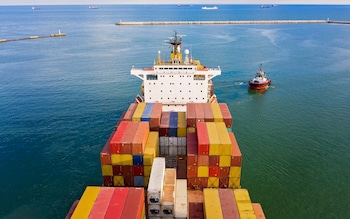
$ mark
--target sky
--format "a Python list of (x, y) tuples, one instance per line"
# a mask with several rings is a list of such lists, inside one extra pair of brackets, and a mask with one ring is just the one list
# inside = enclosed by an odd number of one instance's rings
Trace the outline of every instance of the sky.
[(326, 4), (330, 5), (337, 4), (350, 5), (350, 0), (222, 0), (218, 1), (212, 0), (0, 0), (0, 5), (77, 5), (81, 4), (86, 5), (92, 5), (115, 4), (198, 4), (202, 5), (207, 4), (215, 5), (224, 4)]

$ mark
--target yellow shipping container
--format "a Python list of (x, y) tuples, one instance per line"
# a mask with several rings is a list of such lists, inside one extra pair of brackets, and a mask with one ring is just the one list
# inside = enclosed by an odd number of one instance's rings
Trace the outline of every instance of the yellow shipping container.
[(246, 189), (234, 189), (234, 193), (235, 197), (237, 203), (251, 203), (251, 201), (248, 190)]
[(113, 170), (112, 165), (101, 165), (102, 172), (102, 176), (113, 176)]
[(208, 179), (208, 183), (207, 187), (210, 188), (218, 188), (219, 186), (219, 178), (217, 177), (209, 177)]
[(146, 146), (145, 151), (144, 149), (143, 160), (143, 165), (152, 165), (153, 163), (154, 158), (156, 157), (156, 153), (155, 148), (150, 148)]
[(144, 166), (144, 175), (145, 177), (149, 177), (151, 172), (152, 166)]
[(133, 165), (133, 158), (132, 154), (122, 154), (122, 165)]
[(208, 177), (209, 175), (209, 167), (207, 166), (198, 166), (197, 172), (197, 176), (200, 177)]
[(230, 167), (231, 163), (231, 156), (223, 155), (222, 154), (219, 158), (219, 166), (222, 167)]
[(148, 187), (150, 177), (148, 176), (144, 176), (144, 186), (147, 187)]
[(132, 121), (135, 122), (141, 122), (141, 118), (143, 113), (146, 106), (146, 103), (145, 102), (141, 102), (140, 104), (139, 102), (132, 117)]
[(219, 196), (218, 189), (210, 189), (206, 188), (208, 189), (203, 189), (204, 202), (203, 204), (204, 210), (204, 214), (206, 219), (223, 219), (222, 211), (221, 207), (220, 198)]
[(125, 186), (124, 181), (124, 177), (122, 176), (114, 176), (113, 178), (114, 186), (118, 186), (116, 187), (121, 186)]
[(229, 188), (232, 188), (237, 189), (241, 188), (240, 183), (240, 177), (230, 177), (229, 180)]
[(220, 107), (218, 103), (212, 103), (211, 106), (212, 106), (212, 110), (214, 118), (214, 122), (222, 122), (224, 121), (223, 118)]
[(216, 126), (214, 122), (206, 122), (206, 126), (209, 138), (209, 155), (220, 155), (220, 141), (219, 134), (218, 134)]
[(195, 133), (196, 132), (196, 128), (194, 127), (187, 127), (187, 132), (190, 133)]
[(228, 133), (226, 126), (224, 122), (217, 122), (216, 125), (220, 141), (220, 155), (226, 155), (231, 156), (232, 150), (231, 152), (232, 143), (231, 145), (231, 140)]
[(241, 167), (239, 166), (232, 166), (230, 167), (230, 171), (229, 175), (230, 177), (234, 177), (239, 178), (241, 175)]
[(88, 218), (88, 217), (96, 199), (100, 190), (100, 187), (92, 186), (87, 186), (76, 208), (73, 213), (71, 218), (73, 219), (77, 219)]
[(187, 130), (186, 113), (184, 112), (178, 112), (178, 116), (177, 133), (177, 137), (186, 137), (187, 135)]
[(257, 218), (255, 214), (250, 212), (251, 213), (244, 213), (240, 214), (240, 219), (256, 219)]
[(122, 165), (122, 154), (111, 154), (111, 159), (112, 165)]
[(157, 156), (159, 156), (159, 132), (154, 131), (150, 131), (148, 137), (145, 148), (154, 148), (155, 150), (156, 157)]

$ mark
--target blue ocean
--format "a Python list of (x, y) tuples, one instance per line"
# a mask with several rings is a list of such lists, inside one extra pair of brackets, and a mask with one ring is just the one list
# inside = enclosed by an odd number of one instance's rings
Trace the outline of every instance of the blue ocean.
[[(189, 49), (193, 57), (210, 67), (221, 67), (223, 75), (214, 78), (215, 92), (219, 102), (227, 102), (233, 117), (233, 129), (243, 156), (241, 186), (249, 190), (252, 201), (261, 204), (268, 219), (350, 218), (350, 39), (350, 25), (342, 24), (203, 25), (116, 26), (118, 21), (277, 20), (350, 20), (350, 6), (332, 5), (280, 5), (262, 8), (258, 5), (218, 5), (219, 10), (201, 11), (202, 5), (192, 5), (185, 7), (174, 5), (102, 5), (92, 11), (87, 5), (59, 6), (30, 6), (0, 6), (0, 39), (15, 39), (32, 36), (45, 36), (60, 32), (68, 34), (64, 37), (56, 37), (0, 43), (0, 219), (33, 219), (64, 218), (74, 201), (80, 198), (87, 185), (102, 185), (99, 154), (121, 115), (140, 92), (140, 79), (130, 75), (131, 67), (151, 67), (159, 51), (164, 59), (168, 58), (169, 46), (163, 41), (174, 34), (174, 30), (183, 35), (183, 49)], [(253, 78), (261, 63), (272, 84), (265, 92), (253, 92), (249, 90), (247, 82)]]

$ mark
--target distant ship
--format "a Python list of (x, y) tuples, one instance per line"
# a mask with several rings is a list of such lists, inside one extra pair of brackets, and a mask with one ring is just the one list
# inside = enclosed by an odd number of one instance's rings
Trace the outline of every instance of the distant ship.
[(219, 8), (216, 6), (212, 7), (208, 7), (204, 6), (203, 8), (202, 6), (202, 10), (216, 10)]
[(98, 7), (96, 6), (89, 6), (89, 9), (98, 9)]

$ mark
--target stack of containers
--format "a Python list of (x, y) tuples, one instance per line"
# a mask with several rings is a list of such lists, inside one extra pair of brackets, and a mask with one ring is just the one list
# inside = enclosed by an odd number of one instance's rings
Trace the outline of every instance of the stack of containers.
[(151, 174), (147, 191), (147, 198), (148, 210), (147, 212), (148, 218), (175, 218), (182, 219), (187, 218), (187, 180), (181, 179), (177, 179), (176, 174), (176, 168), (165, 168), (165, 158), (161, 157), (154, 158)]
[(203, 205), (203, 190), (189, 190), (187, 191), (188, 199), (188, 219), (202, 219), (204, 218)]
[[(144, 181), (143, 154), (149, 134), (149, 122), (141, 122), (121, 121), (116, 131), (112, 133), (111, 137), (106, 144), (100, 155), (102, 173), (104, 180), (104, 186), (144, 186)], [(110, 154), (110, 164), (109, 161), (109, 156)]]
[(240, 188), (240, 176), (241, 172), (242, 156), (233, 132), (228, 132), (225, 126), (224, 122), (197, 122), (196, 125), (197, 133), (187, 133), (187, 172), (188, 186), (193, 189), (204, 188)]
[(230, 218), (251, 219), (265, 219), (265, 216), (259, 203), (251, 203), (248, 191), (245, 189), (233, 189), (235, 190), (227, 189), (212, 189), (208, 188), (203, 190), (203, 206), (204, 218), (209, 219), (219, 219), (221, 218), (226, 219)]
[(146, 144), (145, 149), (143, 155), (143, 161), (144, 167), (143, 165), (144, 171), (144, 186), (148, 186), (151, 170), (154, 158), (159, 156), (159, 133), (155, 131), (151, 131), (149, 134)]
[(236, 201), (239, 215), (241, 219), (259, 218), (265, 218), (265, 217), (260, 204), (253, 204), (251, 201), (248, 190), (246, 189), (234, 189), (233, 192), (234, 192), (234, 196)]
[(145, 219), (145, 202), (144, 197), (145, 193), (143, 188), (117, 188), (107, 187), (87, 186), (82, 196), (72, 214), (70, 218), (75, 219), (98, 219), (102, 218), (109, 219), (115, 218), (128, 219)]
[(186, 153), (186, 132), (187, 128), (186, 121), (186, 112), (163, 112), (161, 118), (159, 130), (160, 142), (159, 144), (160, 148), (160, 156), (166, 157), (166, 168), (176, 168), (178, 159), (184, 160)]

